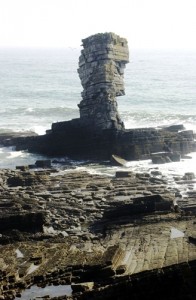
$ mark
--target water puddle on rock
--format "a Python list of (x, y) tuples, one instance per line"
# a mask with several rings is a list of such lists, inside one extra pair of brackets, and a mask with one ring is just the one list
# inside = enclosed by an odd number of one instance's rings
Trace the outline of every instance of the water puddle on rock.
[(184, 232), (181, 231), (175, 228), (171, 228), (171, 233), (170, 237), (171, 239), (183, 237), (185, 236)]
[(15, 300), (29, 300), (40, 299), (38, 300), (45, 299), (42, 297), (49, 295), (47, 296), (54, 297), (62, 296), (66, 295), (69, 296), (72, 294), (72, 290), (70, 285), (48, 286), (47, 286), (44, 288), (39, 287), (34, 285), (30, 289), (26, 289), (26, 290), (22, 292), (21, 297), (16, 297)]

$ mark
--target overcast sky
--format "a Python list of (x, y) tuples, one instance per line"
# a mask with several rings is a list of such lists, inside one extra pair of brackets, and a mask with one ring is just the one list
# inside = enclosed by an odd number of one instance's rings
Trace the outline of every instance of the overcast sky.
[(0, 46), (17, 46), (60, 47), (79, 47), (82, 39), (99, 32), (114, 32), (128, 39), (130, 48), (185, 48), (196, 49), (196, 0), (92, 0), (0, 0)]

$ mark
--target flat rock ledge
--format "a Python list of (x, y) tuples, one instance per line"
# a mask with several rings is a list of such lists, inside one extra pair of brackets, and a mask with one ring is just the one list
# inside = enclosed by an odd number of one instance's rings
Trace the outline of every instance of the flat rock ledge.
[(176, 186), (172, 185), (162, 174), (155, 169), (147, 173), (133, 173), (122, 170), (112, 177), (91, 174), (79, 171), (58, 171), (54, 169), (27, 170), (0, 170), (0, 249), (0, 299), (13, 299), (20, 296), (23, 290), (33, 285), (44, 287), (48, 285), (71, 285), (73, 291), (71, 296), (61, 296), (52, 299), (131, 299), (163, 299), (195, 299), (196, 293), (195, 285), (196, 265), (196, 234), (195, 225), (196, 201), (195, 178), (189, 174), (176, 180)]

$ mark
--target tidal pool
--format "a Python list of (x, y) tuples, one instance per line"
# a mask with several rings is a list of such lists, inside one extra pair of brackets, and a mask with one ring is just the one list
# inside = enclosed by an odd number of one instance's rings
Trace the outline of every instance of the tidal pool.
[(17, 299), (20, 300), (33, 300), (38, 298), (36, 297), (40, 297), (37, 299), (41, 300), (44, 296), (48, 295), (51, 297), (63, 296), (64, 295), (70, 296), (72, 293), (71, 285), (62, 285), (56, 286), (50, 285), (52, 286), (47, 286), (44, 288), (42, 288), (34, 285), (29, 289), (27, 289), (23, 291), (20, 298), (16, 297), (15, 300)]

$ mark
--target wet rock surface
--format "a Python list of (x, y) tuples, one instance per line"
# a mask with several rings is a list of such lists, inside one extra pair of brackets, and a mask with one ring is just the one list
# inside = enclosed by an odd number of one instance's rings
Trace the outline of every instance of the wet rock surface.
[[(15, 295), (20, 295), (23, 289), (34, 284), (41, 286), (52, 285), (73, 285), (73, 295), (58, 299), (121, 299), (128, 299), (128, 294), (132, 293), (134, 299), (142, 299), (145, 292), (152, 299), (159, 294), (158, 289), (164, 290), (163, 286), (169, 286), (169, 280), (176, 286), (179, 279), (182, 287), (189, 284), (189, 294), (185, 289), (184, 294), (176, 292), (179, 297), (169, 299), (184, 299), (180, 295), (196, 296), (193, 286), (193, 279), (195, 275), (196, 243), (195, 217), (196, 207), (196, 193), (192, 185), (194, 178), (193, 174), (186, 173), (182, 178), (177, 178), (178, 185), (173, 186), (156, 168), (149, 173), (137, 173), (125, 172), (123, 177), (123, 171), (112, 177), (100, 175), (94, 175), (79, 171), (59, 171), (50, 169), (24, 171), (17, 170), (1, 170), (0, 194), (0, 271), (0, 294), (2, 299), (14, 299)], [(153, 289), (149, 292), (147, 287), (153, 284)], [(139, 288), (141, 283), (144, 289)]]

